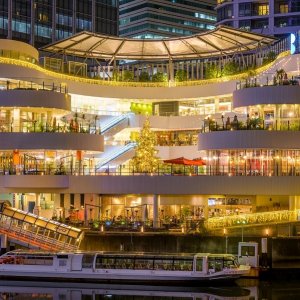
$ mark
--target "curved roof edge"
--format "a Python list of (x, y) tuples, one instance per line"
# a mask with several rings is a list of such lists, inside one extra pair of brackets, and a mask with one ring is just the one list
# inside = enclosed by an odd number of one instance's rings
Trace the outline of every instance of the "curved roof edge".
[(225, 26), (218, 26), (216, 29), (190, 36), (163, 39), (159, 40), (147, 39), (142, 40), (138, 39), (109, 36), (83, 31), (63, 40), (58, 41), (41, 48), (41, 50), (49, 52), (88, 58), (107, 59), (111, 61), (123, 59), (140, 60), (169, 60), (206, 58), (220, 56), (231, 55), (237, 52), (242, 52), (255, 50), (273, 44), (277, 39), (273, 37), (267, 36)]

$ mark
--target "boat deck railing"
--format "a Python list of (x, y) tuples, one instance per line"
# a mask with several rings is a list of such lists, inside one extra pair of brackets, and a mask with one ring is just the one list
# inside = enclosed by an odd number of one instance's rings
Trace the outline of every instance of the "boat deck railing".
[(16, 243), (18, 243), (30, 248), (34, 248), (44, 250), (48, 250), (59, 251), (64, 250), (69, 251), (73, 251), (77, 250), (83, 235), (82, 231), (76, 228), (54, 221), (26, 212), (2, 204), (0, 207), (0, 233), (6, 234), (9, 239)]

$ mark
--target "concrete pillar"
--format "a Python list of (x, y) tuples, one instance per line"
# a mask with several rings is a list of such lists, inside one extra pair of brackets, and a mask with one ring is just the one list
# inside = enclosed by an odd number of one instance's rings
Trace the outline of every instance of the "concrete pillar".
[(36, 200), (34, 210), (33, 212), (35, 213), (33, 214), (40, 215), (41, 207), (41, 194), (39, 193), (34, 194), (36, 195)]
[(170, 82), (174, 82), (174, 65), (172, 60), (169, 60), (169, 69), (168, 67), (169, 71), (169, 80)]
[(146, 204), (142, 206), (142, 222), (146, 222), (148, 219), (148, 208), (147, 204)]
[(215, 113), (219, 113), (219, 100), (217, 97), (215, 100)]
[(73, 0), (73, 5), (72, 3), (73, 8), (72, 25), (72, 34), (75, 34), (76, 32), (76, 18), (77, 20), (76, 15), (77, 15), (76, 12), (76, 0)]
[(1, 255), (5, 253), (6, 253), (7, 249), (7, 235), (5, 234), (1, 234), (0, 237), (1, 241), (1, 245), (0, 254)]
[(274, 12), (275, 14), (274, 6), (274, 2), (276, 1), (269, 1), (269, 7), (268, 24), (268, 31), (270, 32), (274, 32)]
[(12, 39), (12, 0), (8, 0), (8, 34), (7, 38), (10, 39)]
[(52, 32), (51, 34), (52, 42), (55, 42), (56, 38), (56, 1), (52, 1)]
[(92, 29), (91, 27), (92, 32), (95, 32), (96, 30), (96, 25), (95, 27), (96, 19), (96, 11), (95, 0), (92, 0)]
[(159, 213), (160, 199), (160, 195), (153, 195), (153, 228), (159, 228), (160, 226)]
[(205, 204), (203, 210), (204, 219), (207, 220), (208, 220), (209, 213), (208, 198), (207, 198), (205, 202)]
[(200, 79), (203, 79), (204, 74), (202, 73), (204, 73), (204, 69), (203, 62), (200, 62)]
[(31, 0), (30, 4), (31, 8), (30, 6), (31, 14), (31, 20), (30, 37), (30, 43), (33, 47), (34, 46), (35, 40), (35, 5), (34, 0)]

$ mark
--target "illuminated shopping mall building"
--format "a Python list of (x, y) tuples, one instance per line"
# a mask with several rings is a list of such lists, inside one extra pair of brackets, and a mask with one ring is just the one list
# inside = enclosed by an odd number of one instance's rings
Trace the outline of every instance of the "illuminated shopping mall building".
[[(221, 27), (209, 32), (189, 37), (160, 40), (131, 40), (82, 32), (65, 40), (50, 45), (42, 49), (50, 55), (42, 59), (32, 46), (12, 40), (0, 40), (0, 61), (0, 191), (2, 200), (6, 200), (19, 209), (32, 211), (46, 217), (54, 217), (75, 222), (93, 220), (153, 221), (155, 228), (171, 220), (206, 220), (208, 228), (224, 228), (246, 214), (245, 222), (264, 222), (269, 215), (272, 219), (296, 218), (295, 209), (300, 209), (300, 144), (299, 61), (299, 55), (289, 55), (287, 42), (227, 27)], [(159, 166), (152, 172), (136, 171), (131, 163), (139, 132), (148, 116), (155, 137)], [(171, 164), (163, 161), (182, 157), (188, 159), (185, 164)], [(119, 60), (132, 60), (131, 64), (115, 64)], [(85, 63), (76, 61), (76, 56), (85, 57)]]

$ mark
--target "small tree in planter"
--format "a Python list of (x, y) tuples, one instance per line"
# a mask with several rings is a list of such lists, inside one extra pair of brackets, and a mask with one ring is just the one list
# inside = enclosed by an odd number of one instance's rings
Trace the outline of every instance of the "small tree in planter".
[(143, 71), (139, 76), (139, 81), (142, 82), (148, 82), (150, 81), (150, 77), (148, 73), (148, 72)]
[(152, 76), (152, 81), (155, 82), (167, 82), (168, 79), (166, 74), (165, 74), (161, 72), (158, 72), (153, 75)]
[(226, 76), (231, 75), (237, 74), (239, 71), (239, 67), (237, 63), (233, 61), (226, 63), (224, 66), (223, 70), (222, 75)]
[(175, 77), (175, 81), (179, 82), (186, 81), (187, 81), (188, 77), (187, 75), (187, 71), (185, 70), (177, 70), (176, 73)]
[(217, 65), (213, 64), (211, 65), (206, 65), (205, 70), (205, 78), (207, 79), (211, 79), (221, 77), (221, 71), (219, 67)]
[(122, 81), (126, 82), (130, 82), (134, 81), (134, 73), (128, 70), (124, 70), (126, 71), (123, 71), (122, 76)]

